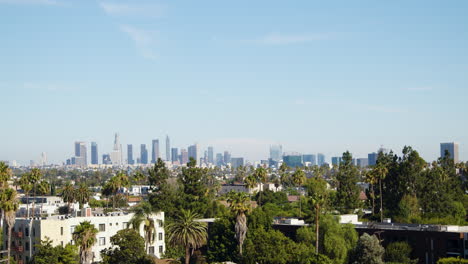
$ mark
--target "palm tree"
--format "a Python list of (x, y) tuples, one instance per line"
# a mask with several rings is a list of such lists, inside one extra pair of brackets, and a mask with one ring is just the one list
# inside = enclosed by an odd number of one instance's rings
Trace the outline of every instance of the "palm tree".
[(377, 163), (375, 167), (373, 168), (373, 172), (375, 175), (375, 177), (379, 180), (380, 200), (380, 210), (381, 222), (383, 222), (383, 199), (382, 186), (382, 182), (385, 178), (388, 173), (388, 168), (382, 163)]
[(248, 229), (247, 224), (246, 213), (251, 210), (249, 198), (245, 193), (241, 192), (231, 192), (229, 195), (228, 201), (231, 211), (235, 214), (236, 218), (235, 230), (236, 238), (238, 242), (239, 246), (239, 252), (242, 256), (243, 244), (244, 240), (245, 240)]
[(105, 193), (108, 193), (113, 195), (113, 210), (115, 207), (115, 197), (117, 194), (119, 190), (122, 185), (121, 181), (121, 177), (114, 176), (104, 185)]
[(322, 205), (326, 202), (327, 196), (327, 184), (325, 180), (319, 177), (314, 177), (309, 179), (306, 185), (309, 197), (311, 198), (312, 204), (315, 210), (316, 237), (316, 252), (318, 255), (319, 249), (319, 220), (320, 212)]
[(170, 244), (174, 246), (181, 246), (185, 247), (185, 264), (189, 264), (191, 254), (190, 253), (190, 249), (194, 250), (206, 244), (207, 238), (207, 223), (195, 220), (201, 216), (190, 210), (186, 210), (182, 209), (181, 214), (176, 217), (173, 222), (168, 224), (166, 227), (168, 234), (168, 239)]
[[(33, 186), (33, 197), (36, 197), (37, 188), (36, 187), (37, 185), (40, 181), (42, 177), (42, 173), (40, 169), (36, 168), (33, 168), (30, 172), (28, 176), (30, 182)], [(32, 216), (34, 219), (35, 213), (35, 201), (34, 199), (32, 206)]]
[[(305, 182), (306, 181), (306, 177), (304, 172), (302, 169), (298, 168), (293, 174), (291, 178), (292, 178), (292, 182), (293, 182), (295, 186), (300, 188)], [(301, 201), (301, 193), (299, 192), (300, 210), (299, 217), (301, 217), (301, 212), (302, 208)]]
[(98, 231), (93, 224), (88, 221), (84, 221), (77, 225), (72, 235), (73, 239), (75, 243), (79, 248), (80, 252), (80, 264), (90, 264), (92, 259), (91, 248), (96, 242), (96, 236)]
[(139, 231), (141, 225), (143, 222), (144, 236), (146, 248), (146, 251), (148, 251), (149, 244), (151, 244), (154, 242), (156, 233), (155, 230), (155, 223), (152, 217), (153, 209), (150, 203), (146, 202), (143, 202), (131, 209), (135, 214), (134, 215), (131, 220), (131, 225), (135, 230)]
[[(2, 161), (0, 163), (0, 191), (6, 189), (8, 186), (8, 182), (11, 178), (12, 172), (8, 165), (6, 165), (6, 163)], [(0, 225), (0, 230), (3, 230), (3, 226), (5, 215), (5, 213), (2, 208), (1, 210)]]
[(11, 246), (11, 234), (15, 221), (15, 215), (19, 205), (17, 198), (17, 192), (11, 188), (7, 188), (0, 191), (0, 206), (5, 215), (5, 218), (8, 230), (7, 256), (7, 263), (10, 264)]
[(70, 212), (70, 204), (75, 202), (75, 191), (74, 187), (71, 183), (67, 183), (63, 188), (61, 194), (63, 201), (67, 203), (68, 211), (69, 214)]
[(91, 194), (88, 187), (87, 187), (85, 183), (81, 183), (77, 189), (75, 190), (74, 191), (74, 195), (77, 202), (79, 202), (79, 208), (82, 209), (85, 203), (89, 202), (89, 201)]
[(375, 191), (374, 186), (378, 181), (378, 179), (373, 171), (367, 171), (365, 174), (365, 181), (370, 184), (370, 194), (372, 201), (372, 215), (374, 215), (375, 211)]
[(29, 179), (28, 174), (23, 174), (19, 181), (19, 184), (26, 196), (26, 203), (27, 211), (26, 218), (29, 218), (29, 196), (30, 192), (32, 189), (32, 184), (31, 184)]
[(259, 167), (254, 171), (253, 176), (256, 178), (257, 182), (261, 184), (259, 196), (259, 205), (261, 205), (261, 198), (263, 190), (263, 186), (266, 182), (268, 178), (267, 172), (265, 168), (261, 167)]
[(244, 182), (247, 188), (248, 188), (249, 193), (250, 195), (250, 191), (257, 186), (257, 179), (252, 175), (248, 175), (250, 176), (245, 177)]

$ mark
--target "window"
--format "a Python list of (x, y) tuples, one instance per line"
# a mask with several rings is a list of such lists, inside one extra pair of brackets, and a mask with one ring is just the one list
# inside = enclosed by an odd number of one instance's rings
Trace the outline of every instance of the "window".
[(112, 226), (112, 223), (109, 223), (110, 226)]
[(99, 240), (99, 246), (104, 246), (105, 244), (105, 237), (100, 237)]
[(63, 235), (63, 227), (60, 227), (60, 234)]
[(27, 226), (25, 229), (25, 236), (28, 236), (29, 238), (29, 230)]
[(161, 253), (162, 255), (163, 251), (163, 246), (159, 246), (159, 253)]
[(163, 221), (162, 220), (158, 220), (159, 227), (162, 227), (163, 225)]
[(35, 228), (32, 228), (32, 236), (36, 236)]
[(29, 251), (30, 250), (30, 246), (29, 242), (26, 242), (25, 245), (25, 251)]
[(100, 232), (104, 232), (105, 230), (105, 224), (99, 224), (99, 230)]
[(161, 231), (158, 235), (158, 239), (161, 240), (163, 240), (163, 234)]
[(128, 228), (129, 226), (128, 227), (128, 222), (123, 222), (122, 226), (124, 227), (122, 228)]
[(152, 247), (149, 247), (149, 254), (154, 254), (155, 253), (154, 250), (155, 250), (154, 246), (150, 246)]

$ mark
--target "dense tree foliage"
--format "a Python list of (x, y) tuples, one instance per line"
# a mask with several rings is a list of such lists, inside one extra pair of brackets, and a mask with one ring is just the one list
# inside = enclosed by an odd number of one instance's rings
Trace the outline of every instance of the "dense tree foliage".
[(358, 180), (358, 171), (357, 167), (353, 165), (352, 157), (348, 150), (342, 155), (342, 162), (340, 163), (338, 171), (336, 175), (337, 187), (337, 202), (336, 206), (339, 211), (343, 213), (348, 213), (352, 211), (360, 206), (359, 201), (359, 196), (360, 190), (357, 184)]
[(52, 241), (47, 238), (39, 243), (35, 245), (37, 251), (34, 255), (29, 264), (49, 264), (53, 263), (60, 264), (78, 264), (79, 262), (78, 250), (76, 246), (68, 244), (64, 247), (60, 245), (58, 246), (52, 246)]
[(152, 258), (146, 254), (145, 245), (144, 239), (140, 236), (138, 232), (132, 229), (124, 229), (117, 232), (117, 234), (111, 237), (111, 244), (114, 246), (109, 248), (101, 251), (102, 264), (152, 264), (153, 262)]
[(364, 263), (369, 264), (384, 264), (383, 260), (383, 256), (386, 250), (381, 246), (378, 238), (374, 235), (371, 236), (365, 232), (359, 239), (357, 246), (353, 255), (353, 264), (360, 264)]

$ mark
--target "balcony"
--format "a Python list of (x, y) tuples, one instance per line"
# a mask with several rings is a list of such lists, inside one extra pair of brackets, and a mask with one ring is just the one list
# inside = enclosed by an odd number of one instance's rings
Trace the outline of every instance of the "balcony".
[(23, 232), (13, 232), (13, 236), (17, 238), (23, 238)]

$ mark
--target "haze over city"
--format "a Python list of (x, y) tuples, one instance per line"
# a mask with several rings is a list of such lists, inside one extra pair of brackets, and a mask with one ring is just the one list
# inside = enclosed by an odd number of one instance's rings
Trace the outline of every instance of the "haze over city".
[(101, 153), (111, 151), (115, 132), (119, 132), (122, 144), (150, 144), (152, 139), (164, 140), (166, 134), (170, 136), (172, 145), (181, 148), (198, 142), (202, 150), (211, 145), (219, 152), (229, 149), (233, 156), (242, 156), (249, 160), (267, 159), (270, 144), (283, 144), (283, 150), (305, 153), (323, 153), (328, 157), (339, 156), (348, 149), (355, 157), (364, 157), (381, 146), (399, 153), (404, 145), (411, 145), (429, 162), (439, 157), (439, 142), (460, 142), (460, 160), (467, 160), (468, 154), (466, 73), (468, 69), (466, 48), (468, 41), (466, 13), (468, 2), (396, 1), (381, 3), (365, 1), (358, 4), (341, 1), (300, 1), (292, 5), (281, 1), (237, 1), (230, 3), (215, 1), (190, 2), (184, 1), (106, 1), (0, 0), (0, 23), (7, 26), (0, 27), (0, 73), (1, 111), (4, 124), (0, 130), (0, 160), (15, 160), (22, 164), (39, 159), (41, 153), (46, 152), (50, 163), (61, 163), (73, 154), (74, 141), (98, 142)]

